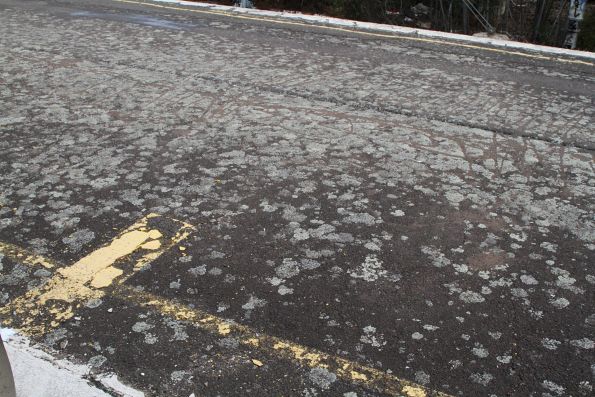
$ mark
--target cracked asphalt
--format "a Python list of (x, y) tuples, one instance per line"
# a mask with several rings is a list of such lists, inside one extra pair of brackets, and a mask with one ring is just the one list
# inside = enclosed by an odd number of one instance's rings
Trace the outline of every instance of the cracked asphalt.
[[(168, 250), (100, 297), (79, 304), (73, 314), (31, 338), (53, 354), (90, 365), (97, 374), (111, 372), (149, 396), (365, 396), (446, 394), (457, 396), (592, 396), (595, 379), (595, 228), (594, 223), (595, 67), (573, 62), (574, 58), (546, 59), (402, 38), (379, 38), (309, 26), (283, 24), (114, 1), (0, 1), (0, 241), (53, 262), (26, 265), (23, 257), (0, 250), (0, 306), (9, 307), (19, 297), (44, 286), (63, 269), (111, 242), (123, 230), (150, 213), (185, 222), (197, 228), (176, 248)], [(412, 384), (396, 392), (345, 374), (295, 350), (303, 349), (367, 367)], [(216, 333), (164, 307), (146, 306), (138, 296), (153, 296), (222, 320)], [(292, 345), (286, 356), (246, 343), (243, 333)], [(27, 313), (2, 313), (4, 326), (26, 324)], [(126, 287), (138, 295), (135, 300), (111, 291)]]

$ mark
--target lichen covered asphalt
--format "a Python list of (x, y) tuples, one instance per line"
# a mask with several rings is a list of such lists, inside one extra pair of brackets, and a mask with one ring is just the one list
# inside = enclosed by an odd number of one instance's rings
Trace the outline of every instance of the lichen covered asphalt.
[[(594, 224), (595, 68), (569, 58), (545, 59), (431, 42), (371, 37), (366, 35), (110, 1), (0, 1), (0, 301), (4, 326), (17, 328), (53, 354), (92, 366), (94, 373), (112, 373), (149, 396), (383, 396), (387, 395), (534, 396), (592, 396), (595, 378), (595, 228)], [(115, 283), (84, 296), (71, 291), (32, 321), (33, 311), (16, 309), (23, 296), (36, 296), (34, 305), (49, 305), (40, 294), (62, 279), (82, 285), (92, 280), (69, 276), (67, 269), (102, 247), (114, 247), (140, 219), (147, 219), (143, 233), (161, 237), (142, 249), (162, 248), (136, 266), (121, 262), (130, 255), (126, 247), (104, 260), (116, 263), (102, 274)]]

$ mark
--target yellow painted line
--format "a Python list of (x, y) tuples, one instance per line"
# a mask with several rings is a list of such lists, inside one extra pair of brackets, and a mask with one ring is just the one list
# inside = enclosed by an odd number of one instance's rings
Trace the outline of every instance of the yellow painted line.
[[(334, 373), (344, 381), (362, 386), (392, 396), (423, 397), (450, 397), (447, 394), (429, 389), (423, 386), (371, 367), (366, 366), (350, 360), (291, 342), (277, 337), (263, 334), (243, 325), (222, 318), (196, 308), (192, 308), (158, 296), (123, 285), (118, 285), (113, 292), (114, 296), (126, 301), (135, 303), (141, 306), (149, 308), (166, 316), (187, 322), (202, 330), (222, 336), (230, 336), (238, 339), (240, 343), (250, 348), (278, 358), (288, 360), (309, 368), (322, 367)], [(257, 366), (263, 362), (253, 358), (253, 363)]]
[[(29, 291), (0, 309), (0, 314), (5, 317), (4, 325), (13, 326), (25, 334), (38, 335), (45, 333), (47, 329), (58, 326), (62, 321), (72, 318), (76, 309), (91, 299), (98, 299), (105, 295), (105, 288), (113, 284), (117, 279), (121, 282), (139, 270), (148, 263), (156, 259), (167, 250), (187, 237), (194, 228), (188, 224), (162, 217), (156, 214), (150, 214), (129, 227), (121, 233), (107, 245), (94, 251), (70, 266), (57, 269), (55, 273), (43, 286)], [(177, 229), (176, 233), (166, 238), (158, 228), (160, 222), (175, 222)], [(0, 253), (15, 253), (15, 247), (3, 243), (0, 247)], [(28, 259), (32, 256), (24, 256), (25, 264), (34, 264), (36, 258)], [(46, 260), (40, 263), (50, 263)]]
[(285, 25), (299, 26), (311, 28), (313, 27), (330, 31), (338, 31), (365, 36), (391, 39), (396, 40), (405, 40), (460, 47), (510, 55), (515, 55), (535, 59), (547, 60), (573, 64), (579, 64), (591, 66), (595, 65), (593, 62), (534, 54), (518, 51), (502, 49), (478, 45), (435, 39), (394, 34), (378, 33), (369, 31), (306, 23), (252, 15), (241, 15), (230, 12), (215, 10), (207, 10), (158, 4), (132, 0), (111, 0), (117, 2), (134, 4), (166, 9), (178, 10), (196, 13), (223, 16), (236, 19), (250, 20)]
[(33, 254), (15, 245), (8, 243), (0, 242), (0, 253), (13, 260), (30, 266), (42, 266), (46, 268), (52, 268), (56, 266), (54, 262), (46, 258), (39, 255)]
[[(235, 338), (256, 353), (290, 361), (309, 368), (321, 367), (335, 373), (341, 380), (392, 396), (421, 397), (452, 397), (447, 394), (431, 389), (372, 367), (277, 337), (263, 334), (249, 327), (222, 318), (196, 308), (192, 308), (147, 292), (139, 291), (122, 283), (146, 264), (154, 260), (167, 250), (180, 243), (195, 229), (189, 224), (154, 214), (150, 214), (123, 231), (107, 245), (96, 250), (70, 266), (61, 268), (54, 262), (42, 257), (29, 254), (23, 249), (10, 244), (0, 243), (0, 253), (13, 256), (15, 260), (34, 267), (40, 263), (50, 263), (57, 268), (55, 274), (44, 286), (28, 292), (0, 309), (4, 325), (14, 326), (24, 333), (32, 335), (42, 335), (48, 330), (73, 317), (77, 308), (89, 300), (100, 298), (107, 294), (155, 311), (165, 316), (187, 322), (200, 329), (217, 335)], [(175, 234), (164, 237), (164, 232), (159, 230), (160, 221), (174, 222), (177, 228)], [(267, 364), (260, 358), (252, 358), (252, 363), (258, 367)], [(106, 286), (116, 286), (106, 291)]]

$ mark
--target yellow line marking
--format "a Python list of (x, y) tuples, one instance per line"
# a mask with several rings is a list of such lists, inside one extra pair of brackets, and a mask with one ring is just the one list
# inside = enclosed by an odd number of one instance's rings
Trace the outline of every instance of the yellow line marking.
[[(42, 287), (28, 292), (0, 309), (4, 325), (13, 325), (15, 316), (20, 322), (15, 325), (26, 334), (42, 335), (48, 330), (73, 317), (75, 310), (88, 300), (99, 298), (108, 293), (115, 297), (153, 310), (164, 316), (187, 322), (199, 329), (218, 335), (236, 337), (241, 344), (270, 356), (290, 361), (309, 368), (322, 367), (334, 373), (343, 380), (392, 396), (423, 397), (452, 397), (448, 394), (433, 390), (375, 368), (273, 336), (266, 335), (248, 327), (195, 308), (189, 307), (147, 292), (139, 291), (122, 282), (167, 250), (184, 240), (195, 228), (186, 223), (161, 217), (176, 224), (178, 228), (175, 235), (165, 238), (158, 228), (158, 221), (151, 225), (151, 219), (159, 217), (155, 214), (150, 214), (125, 230), (107, 245), (98, 249), (68, 267), (58, 269), (53, 277)], [(0, 253), (7, 255), (21, 254), (14, 259), (30, 266), (37, 265), (38, 261), (53, 262), (41, 257), (27, 254), (25, 250), (10, 244), (0, 243)], [(143, 248), (149, 243), (156, 240), (161, 243), (157, 250)], [(252, 362), (257, 368), (265, 364), (260, 360), (252, 358)], [(116, 279), (115, 288), (108, 292), (104, 288), (113, 284)]]
[(321, 367), (329, 370), (345, 381), (361, 385), (370, 389), (395, 396), (404, 395), (410, 397), (424, 397), (429, 396), (448, 397), (449, 395), (441, 392), (435, 391), (380, 370), (357, 363), (350, 360), (307, 347), (273, 336), (262, 334), (248, 327), (213, 315), (205, 311), (189, 307), (144, 291), (140, 291), (122, 284), (117, 286), (113, 292), (114, 296), (126, 301), (135, 303), (141, 306), (150, 308), (166, 316), (187, 322), (202, 330), (223, 336), (235, 337), (242, 344), (279, 358), (289, 360), (310, 368)]
[(7, 257), (21, 263), (23, 263), (29, 266), (35, 266), (40, 265), (46, 268), (52, 268), (56, 266), (54, 262), (48, 259), (36, 254), (32, 254), (17, 246), (9, 243), (0, 242), (0, 252)]
[[(158, 229), (158, 215), (150, 214), (129, 227), (107, 245), (96, 250), (70, 266), (58, 269), (47, 283), (36, 289), (31, 290), (0, 309), (0, 314), (7, 316), (5, 325), (16, 325), (24, 334), (35, 335), (44, 334), (48, 327), (52, 328), (58, 326), (61, 322), (74, 316), (74, 311), (88, 300), (101, 298), (105, 293), (104, 288), (113, 284), (119, 277), (121, 282), (161, 255), (165, 251), (186, 238), (194, 228), (189, 224), (165, 218), (166, 221), (175, 222), (178, 230), (174, 235), (166, 239)], [(15, 247), (2, 243), (0, 253), (20, 252)], [(25, 257), (23, 263), (34, 264), (38, 258)], [(127, 263), (124, 258), (130, 258), (134, 264)], [(14, 317), (20, 321), (14, 324)], [(46, 259), (40, 263), (50, 263)], [(148, 248), (144, 248), (148, 244), (152, 245)], [(13, 318), (8, 317), (12, 314)]]
[(292, 21), (288, 21), (274, 18), (257, 16), (240, 15), (230, 12), (214, 10), (206, 10), (164, 5), (139, 1), (129, 0), (112, 0), (117, 2), (134, 4), (166, 9), (179, 10), (196, 13), (223, 16), (231, 18), (273, 23), (276, 24), (297, 26), (322, 29), (332, 31), (337, 31), (373, 37), (384, 38), (422, 42), (460, 47), (505, 54), (514, 55), (535, 59), (547, 60), (573, 64), (580, 64), (594, 67), (595, 63), (586, 61), (541, 55), (477, 45), (419, 37), (405, 36), (407, 35), (377, 33), (369, 31), (351, 29)]

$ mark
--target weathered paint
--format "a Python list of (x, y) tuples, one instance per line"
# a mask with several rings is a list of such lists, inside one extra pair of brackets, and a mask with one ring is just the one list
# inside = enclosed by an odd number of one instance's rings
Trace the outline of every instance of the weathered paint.
[(33, 254), (28, 252), (22, 248), (12, 244), (0, 241), (0, 253), (14, 260), (25, 264), (29, 266), (42, 266), (48, 269), (55, 267), (55, 263), (49, 259), (39, 255)]
[(167, 299), (120, 284), (114, 291), (114, 295), (126, 301), (135, 303), (152, 309), (164, 315), (180, 321), (185, 321), (200, 329), (217, 334), (237, 338), (242, 345), (253, 347), (255, 351), (259, 351), (298, 363), (310, 368), (324, 368), (335, 373), (340, 378), (345, 381), (360, 384), (371, 389), (395, 396), (405, 394), (413, 397), (424, 396), (433, 396), (448, 397), (448, 395), (437, 391), (431, 390), (383, 371), (362, 365), (353, 361), (326, 353), (286, 340), (273, 336), (263, 334), (241, 324), (232, 323), (225, 319), (203, 311), (197, 308), (191, 308)]
[[(42, 287), (31, 290), (0, 309), (0, 314), (6, 316), (3, 322), (7, 325), (16, 326), (23, 332), (30, 335), (41, 334), (74, 316), (74, 311), (86, 301), (104, 296), (106, 287), (111, 286), (119, 277), (122, 281), (147, 264), (160, 256), (163, 252), (187, 237), (193, 227), (185, 223), (177, 221), (179, 228), (178, 232), (167, 240), (159, 230), (149, 228), (148, 221), (159, 216), (151, 213), (128, 228), (106, 246), (99, 248), (70, 266), (58, 269), (52, 278)], [(24, 250), (2, 243), (0, 251), (6, 255), (16, 253), (16, 259), (20, 260), (19, 255), (23, 256), (23, 262), (29, 265), (41, 264), (47, 267), (51, 262), (43, 258), (25, 254)], [(121, 260), (140, 251), (140, 256), (133, 259), (134, 265), (131, 272), (126, 272), (117, 266)], [(19, 318), (19, 323), (15, 324), (15, 318)]]
[(426, 397), (426, 392), (422, 389), (416, 387), (410, 386), (405, 386), (402, 391), (406, 396), (411, 397)]

